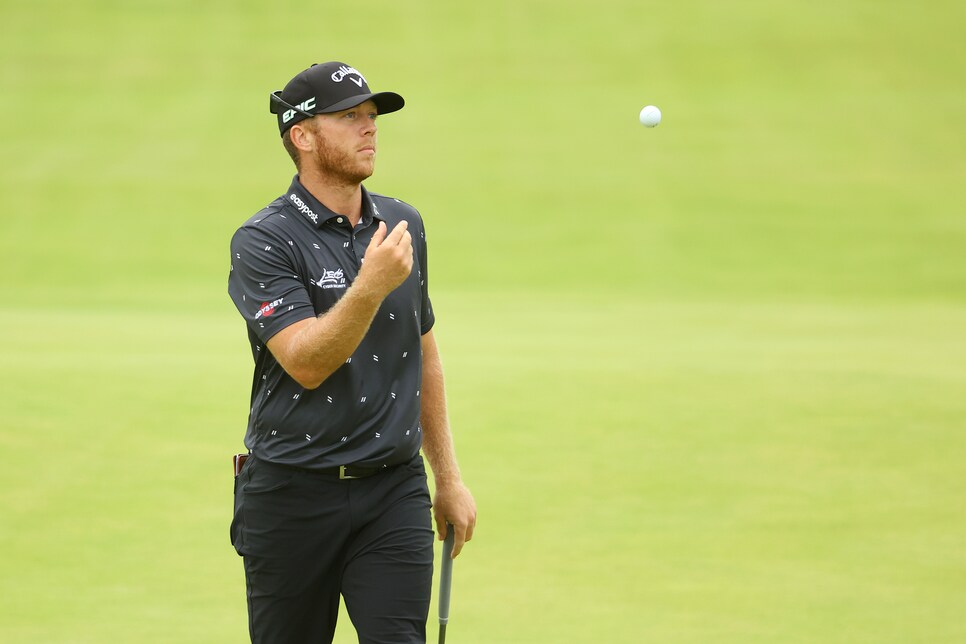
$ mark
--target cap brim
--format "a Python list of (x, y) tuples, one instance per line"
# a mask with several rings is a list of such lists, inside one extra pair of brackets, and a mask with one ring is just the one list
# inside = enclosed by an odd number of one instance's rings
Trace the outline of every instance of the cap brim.
[(402, 96), (393, 92), (378, 92), (380, 93), (356, 95), (321, 109), (316, 109), (314, 112), (319, 114), (336, 112), (348, 109), (358, 105), (368, 100), (372, 100), (376, 104), (379, 114), (384, 114), (393, 112), (402, 109), (405, 104), (405, 102)]

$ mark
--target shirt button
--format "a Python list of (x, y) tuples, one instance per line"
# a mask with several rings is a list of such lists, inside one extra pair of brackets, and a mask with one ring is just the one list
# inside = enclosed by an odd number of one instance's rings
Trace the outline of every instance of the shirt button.
[(343, 223), (344, 219), (343, 217), (338, 217), (336, 221), (340, 224)]

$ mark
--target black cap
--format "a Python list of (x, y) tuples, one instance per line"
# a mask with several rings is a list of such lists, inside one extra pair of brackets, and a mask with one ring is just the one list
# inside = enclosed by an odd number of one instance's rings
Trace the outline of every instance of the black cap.
[(371, 93), (365, 78), (358, 70), (343, 63), (334, 61), (321, 64), (314, 64), (294, 77), (282, 90), (271, 93), (270, 112), (277, 115), (279, 130), (282, 135), (293, 125), (317, 114), (337, 112), (348, 109), (369, 100), (375, 103), (380, 114), (396, 111), (404, 107), (404, 99), (398, 94), (391, 92)]

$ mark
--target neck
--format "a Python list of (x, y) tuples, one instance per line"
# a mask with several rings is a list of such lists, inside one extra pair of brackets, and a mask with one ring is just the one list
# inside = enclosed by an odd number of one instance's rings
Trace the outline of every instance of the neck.
[(347, 183), (312, 170), (306, 169), (307, 171), (299, 174), (299, 180), (303, 187), (328, 209), (335, 213), (346, 216), (354, 227), (360, 221), (362, 210), (362, 198), (361, 183)]

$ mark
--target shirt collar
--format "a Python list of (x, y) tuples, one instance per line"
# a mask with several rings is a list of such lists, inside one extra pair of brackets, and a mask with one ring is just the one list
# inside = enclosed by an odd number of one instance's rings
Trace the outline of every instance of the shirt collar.
[[(301, 183), (298, 175), (295, 175), (286, 195), (286, 202), (308, 221), (317, 228), (321, 228), (325, 223), (331, 221), (335, 223), (339, 218), (344, 216), (332, 211), (316, 199)], [(361, 185), (362, 195), (362, 210), (360, 222), (361, 227), (367, 227), (375, 220), (384, 221), (370, 194), (365, 187)]]

